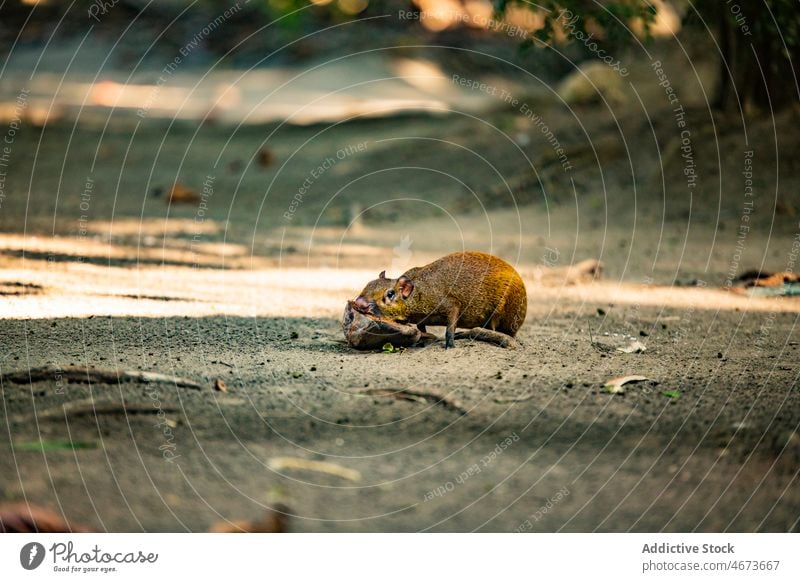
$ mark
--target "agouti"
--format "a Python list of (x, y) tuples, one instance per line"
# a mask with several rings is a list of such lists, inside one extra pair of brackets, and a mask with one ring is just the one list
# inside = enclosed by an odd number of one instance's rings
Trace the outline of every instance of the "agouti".
[[(395, 280), (386, 278), (385, 271), (367, 285), (353, 304), (356, 310), (399, 322), (416, 324), (425, 333), (427, 325), (446, 325), (445, 348), (454, 347), (455, 328), (484, 328), (513, 338), (525, 320), (527, 308), (527, 297), (524, 284), (519, 274), (512, 266), (501, 259), (485, 253), (472, 251), (453, 253), (424, 266), (412, 268)], [(470, 336), (481, 339), (477, 333)]]

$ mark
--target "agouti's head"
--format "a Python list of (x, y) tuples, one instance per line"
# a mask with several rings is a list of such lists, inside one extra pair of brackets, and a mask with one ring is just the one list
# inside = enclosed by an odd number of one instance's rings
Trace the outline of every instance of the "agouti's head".
[(414, 289), (414, 285), (409, 278), (404, 275), (396, 279), (390, 279), (385, 276), (384, 270), (376, 280), (369, 282), (353, 303), (354, 307), (360, 312), (400, 322), (404, 321), (408, 312), (406, 301), (411, 295)]

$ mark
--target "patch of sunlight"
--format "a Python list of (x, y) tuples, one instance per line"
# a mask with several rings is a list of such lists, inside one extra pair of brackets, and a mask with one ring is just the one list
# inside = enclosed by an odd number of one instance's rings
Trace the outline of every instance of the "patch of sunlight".
[[(0, 297), (0, 317), (12, 319), (103, 316), (164, 317), (202, 317), (214, 315), (292, 317), (340, 317), (346, 301), (355, 297), (365, 283), (375, 277), (374, 270), (352, 269), (307, 269), (227, 270), (165, 266), (129, 268), (59, 263), (48, 269), (32, 270), (28, 269), (4, 270), (1, 275), (8, 281), (39, 286), (43, 289), (35, 294)], [(764, 312), (800, 312), (800, 301), (793, 299), (755, 298), (713, 289), (672, 288), (605, 282), (559, 286), (553, 279), (547, 287), (526, 278), (530, 314), (543, 313), (554, 304), (613, 303), (619, 305), (644, 305), (682, 309), (733, 310)]]

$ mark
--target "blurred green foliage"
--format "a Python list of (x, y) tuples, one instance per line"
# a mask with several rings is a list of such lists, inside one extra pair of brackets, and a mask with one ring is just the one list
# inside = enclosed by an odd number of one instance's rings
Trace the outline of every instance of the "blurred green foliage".
[[(720, 110), (763, 111), (779, 109), (799, 100), (797, 65), (800, 55), (800, 4), (795, 0), (763, 0), (759, 2), (740, 0), (696, 0), (692, 2), (676, 0), (675, 5), (686, 14), (685, 26), (712, 34), (719, 54), (719, 76), (713, 105)], [(540, 13), (544, 18), (544, 27), (535, 34), (538, 40), (549, 43), (559, 40), (557, 29), (565, 11), (580, 16), (570, 25), (585, 34), (594, 32), (596, 41), (611, 46), (632, 42), (633, 35), (630, 25), (636, 21), (641, 22), (645, 38), (656, 14), (653, 4), (647, 0), (612, 0), (604, 2), (593, 0), (541, 0), (535, 4), (526, 0), (495, 0), (496, 10), (500, 16), (514, 4)], [(563, 38), (569, 43), (570, 36)]]
[(649, 31), (649, 27), (655, 15), (655, 10), (650, 3), (639, 0), (619, 0), (602, 4), (592, 0), (541, 0), (534, 4), (525, 0), (495, 0), (494, 4), (497, 15), (501, 18), (510, 6), (514, 5), (537, 11), (544, 17), (544, 26), (533, 35), (539, 40), (546, 43), (554, 41), (556, 37), (554, 32), (560, 19), (569, 19), (573, 15), (578, 16), (572, 24), (576, 30), (588, 35), (592, 33), (587, 27), (593, 28), (596, 36), (598, 31), (602, 31), (602, 36), (597, 39), (611, 47), (617, 47), (632, 41), (631, 24), (635, 21), (640, 22), (646, 36)]

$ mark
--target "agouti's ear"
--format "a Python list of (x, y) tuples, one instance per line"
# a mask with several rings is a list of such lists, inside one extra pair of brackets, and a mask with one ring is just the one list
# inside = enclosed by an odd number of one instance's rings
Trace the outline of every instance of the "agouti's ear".
[(379, 275), (379, 279), (386, 279), (386, 270), (382, 271), (381, 272)]
[(410, 279), (405, 276), (401, 276), (398, 280), (397, 285), (403, 299), (407, 299), (414, 290), (414, 286)]

